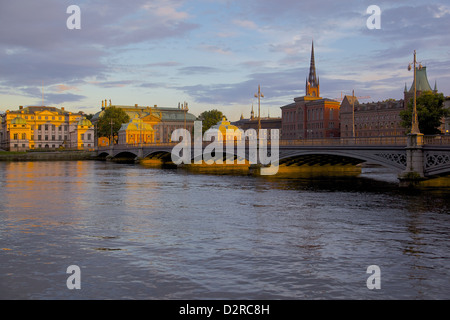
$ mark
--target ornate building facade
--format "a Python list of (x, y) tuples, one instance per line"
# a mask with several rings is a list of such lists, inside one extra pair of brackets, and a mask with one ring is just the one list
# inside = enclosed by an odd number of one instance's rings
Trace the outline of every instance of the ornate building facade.
[(94, 128), (90, 121), (85, 119), (83, 113), (74, 113), (66, 111), (63, 107), (59, 108), (46, 106), (32, 106), (24, 107), (20, 106), (19, 110), (13, 111), (8, 110), (1, 116), (0, 141), (0, 148), (9, 151), (23, 151), (31, 149), (56, 149), (60, 148), (71, 149), (94, 149)]
[[(135, 127), (134, 120), (136, 124), (141, 119), (142, 123), (147, 129), (142, 132), (142, 125), (140, 135), (146, 139), (147, 143), (166, 143), (171, 142), (171, 137), (173, 130), (186, 128), (189, 132), (193, 133), (194, 122), (197, 118), (192, 114), (188, 112), (188, 107), (187, 103), (179, 104), (177, 108), (158, 107), (156, 104), (152, 107), (135, 105), (134, 106), (124, 105), (111, 105), (111, 99), (108, 106), (105, 99), (102, 103), (102, 107), (101, 111), (94, 115), (91, 122), (95, 125), (106, 109), (112, 107), (119, 108), (125, 111), (131, 119), (129, 131)], [(120, 143), (136, 143), (138, 137), (134, 133), (132, 138), (130, 133), (125, 136), (122, 132), (122, 139), (118, 139)], [(98, 137), (99, 146), (105, 143), (109, 144), (109, 140), (105, 137)], [(128, 129), (128, 125), (122, 127), (123, 131)]]

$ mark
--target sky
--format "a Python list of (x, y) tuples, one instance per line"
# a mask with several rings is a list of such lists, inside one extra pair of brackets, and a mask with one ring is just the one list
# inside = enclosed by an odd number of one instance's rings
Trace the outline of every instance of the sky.
[[(413, 75), (406, 67), (413, 61), (413, 52), (417, 49), (417, 60), (426, 66), (431, 87), (437, 82), (438, 91), (450, 96), (450, 4), (447, 0), (436, 1), (320, 0), (310, 1), (288, 0), (188, 0), (38, 0), (0, 0), (0, 111), (17, 110), (19, 106), (42, 105), (61, 107), (74, 112), (97, 113), (105, 99), (116, 105), (175, 107), (187, 101), (191, 113), (197, 116), (204, 111), (218, 108), (231, 120), (238, 120), (241, 114), (248, 119), (252, 106), (257, 110), (258, 99), (253, 96), (261, 85), (261, 116), (281, 116), (280, 107), (305, 94), (305, 83), (309, 70), (311, 46), (314, 40), (316, 68), (323, 98), (338, 99), (345, 94), (363, 97), (360, 102), (402, 99), (405, 86), (411, 87)], [(371, 4), (381, 8), (380, 29), (369, 29), (366, 21), (372, 17), (366, 10)], [(66, 10), (71, 4), (80, 7), (80, 29), (68, 29), (67, 24), (74, 12)]]

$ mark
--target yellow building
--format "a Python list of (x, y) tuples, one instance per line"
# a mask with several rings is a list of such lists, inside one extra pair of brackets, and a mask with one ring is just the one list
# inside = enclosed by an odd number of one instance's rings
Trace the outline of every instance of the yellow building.
[[(113, 107), (122, 109), (129, 115), (130, 119), (138, 118), (142, 119), (144, 123), (150, 125), (153, 130), (153, 141), (156, 143), (164, 143), (171, 142), (171, 136), (173, 131), (177, 129), (186, 129), (193, 134), (194, 122), (198, 118), (189, 112), (187, 103), (181, 104), (176, 108), (152, 106), (126, 105), (112, 105), (111, 99), (108, 106), (105, 99), (102, 103), (101, 111), (94, 115), (92, 119), (92, 123), (95, 124), (104, 113), (106, 109)], [(106, 139), (100, 141), (104, 137), (99, 137), (99, 145), (102, 146), (100, 142), (105, 143)], [(109, 145), (109, 143), (104, 145), (105, 146)]]
[(225, 141), (230, 140), (237, 139), (238, 141), (242, 139), (242, 132), (237, 126), (233, 125), (223, 117), (222, 121), (220, 121), (205, 132), (207, 139), (211, 140), (212, 135), (213, 136), (218, 136), (219, 141)]
[(99, 137), (97, 142), (99, 147), (103, 147), (111, 145), (110, 144), (110, 142), (108, 137)]
[(77, 123), (76, 130), (70, 131), (70, 148), (79, 150), (88, 149), (94, 148), (94, 143), (95, 139), (94, 134), (94, 127), (90, 121), (84, 117)]
[(118, 144), (124, 144), (133, 145), (146, 144), (155, 143), (154, 135), (154, 131), (153, 126), (145, 122), (143, 118), (139, 118), (137, 114), (129, 123), (123, 124), (121, 128), (118, 133)]
[[(66, 111), (62, 108), (43, 106), (31, 106), (25, 107), (20, 106), (19, 110), (13, 111), (8, 110), (1, 116), (0, 139), (0, 148), (6, 150), (14, 150), (21, 151), (31, 149), (47, 149), (70, 148), (71, 144), (71, 133), (78, 130), (78, 123), (83, 117), (82, 113), (74, 113)], [(93, 142), (91, 146), (84, 144), (86, 149), (94, 146)]]

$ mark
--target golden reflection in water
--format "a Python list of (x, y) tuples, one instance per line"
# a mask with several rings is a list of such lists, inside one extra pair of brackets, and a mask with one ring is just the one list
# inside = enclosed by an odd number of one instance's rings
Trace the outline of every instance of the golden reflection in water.
[[(89, 181), (90, 175), (88, 168), (89, 162), (78, 161), (74, 162), (57, 161), (51, 162), (41, 161), (43, 162), (13, 162), (3, 163), (4, 179), (2, 199), (6, 213), (13, 216), (17, 219), (19, 217), (23, 219), (39, 219), (44, 216), (61, 214), (76, 211), (81, 211), (90, 205), (82, 195), (92, 192), (93, 184)], [(51, 223), (48, 219), (45, 223)], [(36, 227), (40, 224), (36, 222)]]

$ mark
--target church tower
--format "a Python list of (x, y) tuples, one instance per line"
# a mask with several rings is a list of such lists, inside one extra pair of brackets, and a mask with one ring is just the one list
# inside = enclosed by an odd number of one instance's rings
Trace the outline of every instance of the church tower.
[(315, 60), (314, 51), (314, 43), (312, 42), (311, 58), (309, 75), (306, 80), (306, 89), (305, 91), (307, 96), (319, 98), (320, 96), (320, 88), (319, 79), (316, 74)]

